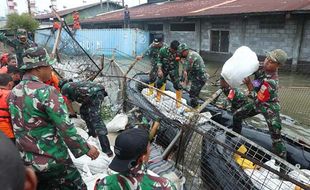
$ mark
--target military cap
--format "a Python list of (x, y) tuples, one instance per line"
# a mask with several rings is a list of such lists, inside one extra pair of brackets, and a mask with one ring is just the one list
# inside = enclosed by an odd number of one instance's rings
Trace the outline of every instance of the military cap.
[(159, 39), (155, 38), (153, 41), (154, 44), (159, 44), (160, 43)]
[(16, 35), (19, 36), (27, 36), (27, 31), (24, 29), (17, 29)]
[(186, 43), (181, 43), (178, 47), (178, 51), (181, 52), (185, 50), (188, 50), (189, 49)]
[(115, 156), (110, 165), (108, 167), (117, 172), (124, 172), (128, 171), (137, 164), (136, 162), (139, 157), (147, 151), (147, 147), (149, 142), (149, 136), (148, 132), (144, 129), (137, 128), (134, 128), (126, 130), (125, 131), (118, 135), (116, 139), (114, 148)]
[(286, 63), (288, 57), (286, 53), (281, 49), (276, 49), (267, 53), (267, 58), (271, 59), (274, 62), (276, 62), (283, 65), (284, 64)]
[(55, 63), (56, 61), (56, 59), (51, 59), (46, 51), (47, 50), (41, 47), (33, 47), (26, 50), (23, 55), (23, 63), (20, 68), (20, 70), (27, 70), (43, 66), (49, 66)]

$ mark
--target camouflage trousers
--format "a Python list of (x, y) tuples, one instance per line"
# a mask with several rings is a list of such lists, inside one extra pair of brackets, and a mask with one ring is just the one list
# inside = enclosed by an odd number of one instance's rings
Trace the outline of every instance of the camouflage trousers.
[(80, 109), (81, 118), (86, 122), (87, 127), (89, 131), (89, 135), (95, 137), (99, 135), (106, 135), (108, 134), (106, 126), (104, 122), (103, 121), (101, 114), (101, 105), (103, 101), (105, 96), (103, 92), (105, 91), (98, 91), (98, 93), (89, 98), (89, 101), (83, 103)]
[(180, 83), (180, 79), (179, 74), (178, 67), (174, 68), (164, 68), (162, 69), (163, 73), (163, 77), (161, 78), (158, 77), (156, 83), (156, 87), (158, 88), (162, 87), (163, 84), (167, 82), (165, 81), (168, 79), (168, 75), (169, 76), (172, 83), (173, 83), (173, 88), (174, 86), (175, 90), (180, 90), (182, 89), (182, 85)]
[(277, 103), (264, 103), (255, 104), (254, 102), (250, 102), (235, 111), (233, 115), (233, 130), (238, 133), (241, 133), (242, 127), (242, 119), (243, 119), (254, 116), (260, 113), (263, 115), (266, 121), (271, 135), (273, 152), (280, 157), (286, 159), (286, 149), (285, 145), (282, 140), (281, 132), (281, 128), (280, 109), (280, 105)]
[(79, 190), (87, 190), (87, 187), (82, 178), (79, 172), (75, 166), (73, 164), (71, 160), (69, 161), (72, 163), (60, 164), (55, 164), (51, 166), (48, 172), (36, 172), (36, 175), (38, 179), (38, 185), (37, 189), (40, 190), (70, 190), (74, 189)]
[(80, 109), (81, 118), (85, 121), (87, 126), (89, 135), (90, 135), (94, 137), (98, 137), (102, 151), (110, 156), (112, 154), (113, 154), (112, 150), (110, 149), (110, 145), (109, 140), (107, 136), (108, 132), (105, 124), (102, 117), (101, 112), (101, 106), (103, 99), (104, 101), (105, 94), (106, 96), (105, 91), (98, 91), (96, 95), (91, 96), (88, 101), (83, 103)]
[(207, 80), (207, 78), (198, 78), (200, 79), (196, 79), (192, 80), (192, 81), (189, 93), (190, 97), (190, 103), (193, 108), (197, 107), (198, 106), (198, 102), (199, 94), (202, 88), (205, 84)]

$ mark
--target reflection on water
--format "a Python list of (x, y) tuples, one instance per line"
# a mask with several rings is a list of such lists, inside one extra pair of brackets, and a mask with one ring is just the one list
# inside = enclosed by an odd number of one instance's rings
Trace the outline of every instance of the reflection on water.
[[(310, 77), (309, 75), (302, 75), (294, 73), (286, 72), (279, 72), (280, 88), (280, 103), (283, 108), (281, 112), (282, 113), (281, 117), (283, 125), (283, 132), (292, 136), (300, 136), (306, 139), (310, 139), (310, 122), (309, 118), (310, 112), (310, 106), (308, 106), (310, 103), (310, 85), (309, 81)], [(207, 71), (210, 76), (210, 81), (215, 82), (219, 78), (223, 64), (224, 63), (207, 62), (206, 67)], [(267, 128), (265, 121), (261, 114), (251, 119), (246, 121), (258, 127), (263, 127)], [(217, 90), (220, 87), (208, 86), (202, 90), (201, 97), (205, 97), (211, 94)], [(295, 88), (297, 87), (303, 87), (301, 88)], [(303, 122), (296, 121), (298, 120)]]

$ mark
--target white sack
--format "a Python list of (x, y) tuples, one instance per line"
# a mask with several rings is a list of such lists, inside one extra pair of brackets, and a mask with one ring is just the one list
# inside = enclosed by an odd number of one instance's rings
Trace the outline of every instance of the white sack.
[(243, 79), (249, 76), (258, 70), (259, 64), (259, 62), (256, 53), (252, 51), (249, 47), (245, 46), (242, 46), (237, 49), (231, 58), (226, 61), (222, 69), (221, 75), (227, 82), (232, 88), (239, 87), (242, 83)]
[(107, 124), (107, 128), (108, 132), (117, 132), (125, 129), (126, 124), (127, 126), (128, 120), (128, 116), (125, 114), (118, 114)]

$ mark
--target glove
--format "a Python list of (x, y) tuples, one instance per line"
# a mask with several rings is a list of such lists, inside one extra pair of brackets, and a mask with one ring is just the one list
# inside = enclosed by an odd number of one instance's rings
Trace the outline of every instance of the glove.
[(73, 114), (69, 114), (69, 118), (77, 118), (77, 114), (75, 113)]

